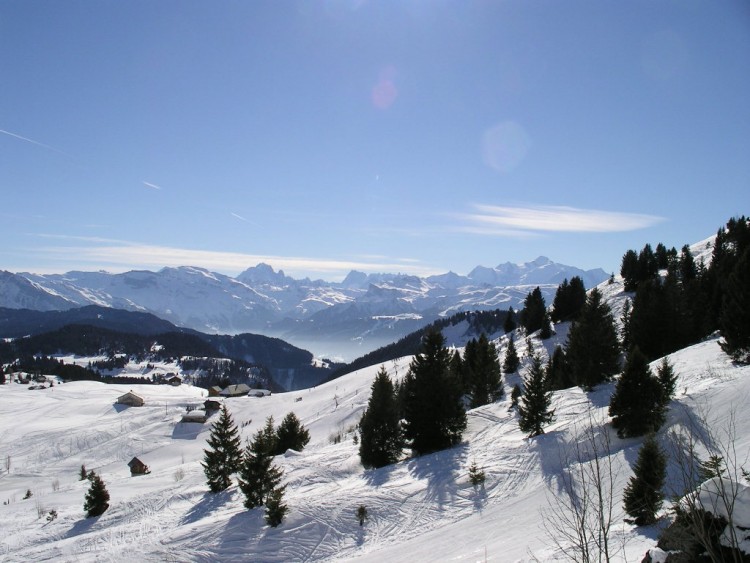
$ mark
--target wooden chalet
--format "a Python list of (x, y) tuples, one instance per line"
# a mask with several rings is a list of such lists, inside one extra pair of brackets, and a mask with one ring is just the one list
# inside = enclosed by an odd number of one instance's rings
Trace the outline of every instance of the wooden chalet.
[(145, 400), (141, 397), (131, 391), (128, 392), (121, 396), (116, 400), (116, 404), (120, 404), (128, 406), (144, 406)]
[(132, 476), (138, 475), (142, 475), (150, 473), (148, 466), (135, 456), (128, 464)]

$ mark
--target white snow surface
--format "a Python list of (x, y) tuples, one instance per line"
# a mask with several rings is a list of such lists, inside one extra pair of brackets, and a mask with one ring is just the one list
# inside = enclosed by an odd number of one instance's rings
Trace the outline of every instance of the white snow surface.
[[(0, 541), (0, 558), (4, 561), (234, 561), (284, 562), (297, 561), (491, 561), (498, 562), (563, 560), (543, 528), (543, 514), (558, 491), (562, 449), (576, 441), (590, 415), (605, 422), (612, 382), (587, 394), (576, 388), (554, 393), (555, 420), (543, 435), (529, 440), (518, 428), (517, 414), (509, 410), (510, 387), (521, 379), (517, 373), (505, 377), (506, 396), (497, 403), (470, 410), (464, 439), (457, 447), (376, 470), (363, 470), (351, 432), (367, 404), (371, 384), (380, 366), (373, 366), (312, 389), (257, 398), (248, 397), (224, 399), (245, 441), (273, 414), (277, 424), (292, 410), (311, 432), (311, 441), (302, 452), (289, 452), (274, 459), (283, 470), (289, 514), (277, 529), (265, 525), (262, 507), (248, 512), (236, 483), (223, 493), (209, 493), (201, 463), (212, 420), (204, 424), (179, 422), (187, 407), (203, 402), (206, 391), (192, 386), (116, 385), (76, 381), (33, 392), (16, 383), (0, 386)], [(750, 412), (745, 407), (750, 389), (750, 366), (734, 366), (714, 338), (669, 356), (679, 377), (678, 393), (660, 437), (685, 420), (686, 413), (709, 406), (718, 423), (735, 406), (737, 459), (746, 460), (750, 451)], [(620, 561), (639, 561), (654, 544), (659, 525), (640, 529), (625, 523), (620, 501), (642, 439), (619, 440), (608, 426), (612, 439), (612, 458), (617, 475), (615, 523), (611, 537)], [(78, 480), (81, 464), (101, 475), (111, 495), (110, 507), (101, 517), (86, 519), (82, 506), (89, 482)], [(145, 407), (115, 407), (116, 398), (130, 389), (146, 399)], [(544, 343), (533, 338), (534, 348), (546, 354), (566, 337), (567, 325), (558, 325), (556, 336)], [(468, 468), (474, 460), (486, 473), (485, 486), (476, 490), (469, 482)], [(405, 376), (411, 357), (383, 364), (394, 380)], [(150, 467), (151, 474), (132, 477), (126, 463), (136, 455)], [(370, 517), (361, 528), (354, 513), (364, 504)], [(526, 352), (526, 338), (516, 338), (519, 356)], [(48, 511), (56, 510), (59, 517), (47, 523)], [(496, 341), (501, 351), (507, 342), (504, 337)], [(34, 496), (23, 499), (28, 488)]]

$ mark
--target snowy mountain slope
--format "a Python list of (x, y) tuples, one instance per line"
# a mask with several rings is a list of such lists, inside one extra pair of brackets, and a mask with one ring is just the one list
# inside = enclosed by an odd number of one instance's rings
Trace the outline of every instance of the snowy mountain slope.
[[(287, 412), (294, 410), (313, 437), (305, 451), (276, 457), (276, 462), (284, 468), (290, 514), (277, 530), (265, 527), (261, 510), (245, 511), (237, 486), (217, 495), (209, 494), (200, 463), (210, 425), (179, 423), (185, 406), (202, 401), (201, 390), (187, 386), (118, 386), (79, 382), (34, 392), (14, 383), (0, 387), (1, 414), (0, 453), (11, 469), (0, 477), (0, 497), (9, 503), (0, 507), (0, 550), (3, 560), (148, 561), (505, 561), (554, 560), (559, 556), (541, 528), (543, 511), (557, 492), (561, 451), (581, 438), (581, 429), (590, 416), (604, 421), (612, 383), (587, 394), (575, 388), (554, 394), (556, 419), (543, 436), (528, 440), (518, 429), (516, 415), (508, 410), (509, 398), (471, 411), (463, 442), (455, 448), (372, 471), (362, 470), (350, 431), (365, 408), (377, 365), (312, 389), (262, 398), (241, 398), (225, 400), (244, 438), (249, 438), (272, 414), (278, 423)], [(750, 392), (750, 366), (734, 367), (713, 338), (670, 356), (679, 378), (677, 395), (659, 439), (695, 410), (706, 409), (721, 422), (732, 405), (736, 407), (736, 449), (741, 460), (750, 453), (750, 414), (743, 407)], [(638, 561), (654, 542), (654, 529), (637, 529), (622, 522), (620, 499), (641, 439), (620, 440), (611, 432), (617, 483), (614, 493), (617, 508), (612, 541), (622, 549), (617, 560)], [(77, 480), (81, 463), (101, 474), (112, 496), (110, 509), (97, 519), (84, 519), (82, 506), (87, 483)], [(115, 397), (131, 388), (146, 398), (146, 407), (119, 409), (113, 407)], [(484, 488), (475, 490), (468, 481), (468, 467), (475, 459), (488, 476)], [(130, 477), (126, 463), (135, 454), (151, 467), (150, 475)], [(547, 351), (566, 338), (567, 325), (557, 325), (557, 334), (546, 343), (533, 339), (534, 349)], [(404, 377), (410, 358), (403, 358), (384, 365), (393, 378)], [(354, 514), (360, 504), (367, 506), (370, 519), (360, 528)], [(600, 287), (622, 300), (620, 283)], [(519, 355), (526, 355), (526, 338), (516, 338)], [(516, 374), (505, 377), (506, 392), (520, 378)], [(56, 509), (59, 517), (47, 524), (45, 514)], [(34, 496), (21, 499), (29, 488)]]
[(549, 303), (562, 279), (579, 275), (589, 288), (607, 278), (601, 269), (587, 271), (555, 263), (544, 257), (525, 264), (502, 264), (494, 268), (477, 268), (467, 276), (450, 273), (424, 278), (401, 274), (367, 274), (352, 271), (342, 283), (293, 279), (263, 263), (251, 268), (234, 278), (195, 267), (165, 268), (157, 272), (137, 271), (115, 274), (103, 272), (71, 272), (60, 275), (18, 274), (4, 273), (0, 278), (0, 307), (46, 310), (65, 309), (90, 304), (152, 313), (181, 327), (193, 328), (202, 332), (229, 333), (253, 332), (282, 338), (319, 355), (353, 358), (397, 340), (410, 332), (439, 318), (459, 311), (518, 308), (528, 293), (539, 285)]

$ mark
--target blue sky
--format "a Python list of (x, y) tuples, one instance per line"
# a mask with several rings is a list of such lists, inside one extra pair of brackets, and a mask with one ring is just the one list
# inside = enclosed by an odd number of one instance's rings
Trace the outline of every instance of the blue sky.
[(0, 4), (0, 237), (0, 269), (44, 273), (78, 269), (120, 271), (192, 264), (232, 276), (262, 261), (295, 276), (340, 280), (350, 269), (427, 274), (532, 260), (539, 255), (581, 267), (618, 271), (621, 254), (649, 242), (679, 247), (712, 235), (729, 217), (750, 213), (750, 4), (744, 1), (457, 1), (426, 0), (230, 1), (80, 1), (6, 0)]

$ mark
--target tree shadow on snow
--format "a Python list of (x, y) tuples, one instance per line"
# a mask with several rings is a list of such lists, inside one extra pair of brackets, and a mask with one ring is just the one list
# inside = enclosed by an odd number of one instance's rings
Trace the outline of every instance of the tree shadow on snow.
[(470, 495), (471, 500), (475, 511), (481, 513), (487, 501), (487, 495), (484, 483), (481, 483), (473, 487), (473, 490)]
[(196, 522), (209, 515), (213, 512), (232, 502), (233, 493), (231, 489), (216, 493), (206, 492), (203, 496), (188, 512), (182, 520), (182, 524), (191, 524)]
[(408, 462), (408, 467), (414, 478), (427, 481), (427, 496), (441, 509), (446, 505), (452, 504), (455, 500), (457, 495), (457, 473), (463, 470), (468, 456), (468, 444), (462, 443), (452, 448), (415, 458)]
[(379, 488), (390, 480), (391, 475), (397, 466), (397, 464), (392, 464), (380, 468), (368, 469), (363, 474), (363, 478), (369, 486)]
[(69, 538), (85, 534), (97, 523), (100, 517), (99, 516), (95, 517), (85, 518), (77, 522), (67, 532), (64, 537)]

